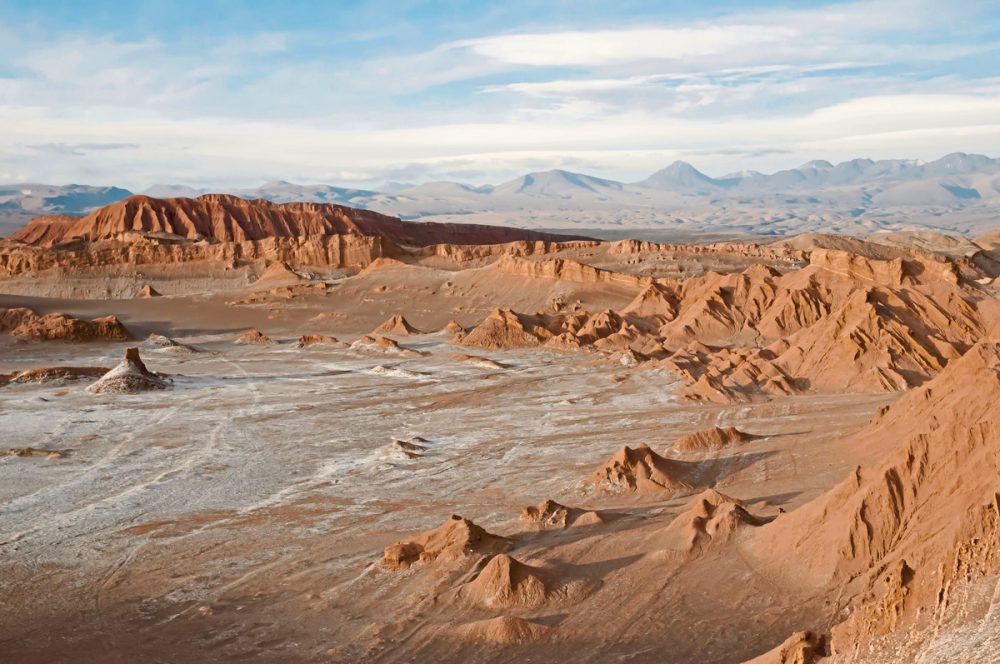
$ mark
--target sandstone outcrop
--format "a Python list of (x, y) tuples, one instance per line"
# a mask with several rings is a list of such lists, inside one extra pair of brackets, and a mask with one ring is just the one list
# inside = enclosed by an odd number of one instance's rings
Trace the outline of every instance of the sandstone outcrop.
[(383, 563), (387, 568), (396, 570), (407, 568), (416, 563), (451, 562), (464, 559), (470, 556), (494, 554), (504, 552), (510, 545), (509, 540), (492, 534), (469, 520), (457, 515), (452, 515), (443, 525), (435, 529), (418, 534), (390, 546), (384, 550)]
[(265, 335), (260, 330), (253, 328), (245, 331), (239, 335), (235, 341), (236, 344), (251, 345), (267, 345), (272, 342), (271, 338)]
[(465, 594), (468, 599), (487, 608), (535, 608), (545, 604), (550, 592), (541, 570), (524, 564), (505, 554), (501, 553), (492, 557), (475, 579), (466, 586)]
[(403, 356), (404, 357), (422, 357), (425, 353), (413, 349), (400, 346), (398, 342), (388, 337), (380, 336), (373, 337), (368, 335), (365, 335), (349, 345), (351, 349), (361, 351)]
[(322, 335), (301, 335), (296, 344), (296, 348), (306, 348), (311, 346), (320, 345), (336, 348), (345, 348), (349, 345), (333, 337)]
[(710, 546), (717, 546), (733, 540), (743, 528), (761, 526), (772, 521), (774, 517), (765, 517), (752, 514), (745, 502), (726, 495), (709, 488), (694, 498), (688, 505), (671, 523), (667, 529), (685, 551), (701, 550)]
[(470, 623), (461, 627), (456, 630), (458, 637), (470, 641), (509, 646), (538, 641), (551, 635), (555, 630), (551, 627), (513, 616), (499, 616), (495, 618)]
[(460, 340), (460, 344), (491, 349), (504, 349), (537, 346), (543, 340), (554, 336), (539, 318), (516, 313), (509, 309), (497, 309), (492, 312), (478, 325), (473, 328)]
[(802, 631), (791, 635), (786, 641), (767, 653), (746, 661), (742, 664), (814, 664), (826, 656), (826, 639), (820, 634), (810, 631)]
[(133, 337), (117, 317), (109, 316), (86, 320), (62, 313), (39, 315), (29, 309), (18, 308), (12, 309), (0, 310), (0, 331), (9, 330), (11, 335), (22, 340), (83, 342), (100, 341), (127, 341)]
[(505, 254), (493, 265), (493, 269), (503, 273), (534, 278), (554, 279), (584, 284), (618, 284), (629, 287), (640, 288), (646, 287), (651, 283), (650, 279), (627, 274), (603, 270), (572, 260), (559, 258), (538, 260), (529, 260), (509, 254)]
[(561, 529), (571, 526), (596, 525), (604, 522), (604, 518), (599, 512), (564, 506), (552, 500), (546, 500), (538, 505), (525, 507), (521, 513), (521, 520), (543, 529)]
[(460, 362), (465, 362), (489, 369), (504, 369), (508, 366), (485, 357), (465, 354), (452, 354), (449, 359)]
[(405, 221), (370, 211), (332, 204), (296, 203), (275, 204), (265, 200), (245, 200), (232, 195), (209, 194), (193, 199), (183, 198), (159, 199), (146, 196), (133, 196), (99, 209), (82, 218), (47, 221), (39, 220), (11, 236), (11, 239), (40, 246), (48, 246), (78, 238), (93, 241), (114, 238), (128, 232), (160, 235), (169, 239), (205, 239), (220, 242), (242, 242), (268, 238), (352, 235), (379, 237), (399, 245), (423, 246), (442, 243), (463, 244), (489, 244), (522, 240), (553, 240), (574, 238), (504, 227)]
[(668, 496), (691, 491), (692, 487), (686, 483), (686, 473), (682, 462), (665, 458), (655, 453), (644, 443), (633, 448), (624, 446), (591, 475), (589, 482), (601, 490), (611, 493), (627, 493), (654, 494)]
[(850, 616), (832, 629), (832, 651), (845, 653), (893, 631), (932, 629), (937, 616), (949, 611), (950, 598), (964, 586), (1000, 572), (1000, 554), (994, 544), (1000, 536), (1000, 506), (997, 489), (1000, 484), (1000, 421), (995, 406), (1000, 390), (1000, 342), (980, 342), (925, 385), (911, 391), (882, 412), (857, 438), (859, 443), (885, 450), (885, 462), (856, 470), (832, 490), (755, 532), (750, 549), (755, 555), (784, 565), (785, 574), (808, 587), (838, 587), (845, 603), (851, 606)]
[(139, 356), (138, 348), (128, 348), (122, 361), (94, 383), (87, 387), (88, 391), (98, 394), (132, 394), (146, 391), (167, 389), (171, 383), (170, 379), (161, 374), (149, 371)]
[(402, 315), (396, 314), (385, 321), (373, 330), (372, 334), (393, 334), (403, 336), (414, 334), (423, 334), (419, 330), (412, 326)]
[(714, 427), (709, 429), (693, 432), (682, 437), (675, 441), (673, 449), (679, 452), (706, 452), (719, 450), (727, 447), (739, 445), (754, 440), (754, 436), (738, 430), (734, 427)]
[(0, 278), (56, 270), (68, 273), (105, 269), (109, 266), (157, 266), (190, 263), (214, 265), (221, 274), (242, 265), (281, 261), (291, 265), (306, 267), (338, 268), (355, 272), (361, 270), (379, 257), (399, 255), (403, 250), (388, 240), (377, 236), (348, 235), (277, 237), (231, 242), (175, 239), (138, 234), (90, 242), (79, 241), (65, 248), (49, 248), (15, 244), (0, 244)]

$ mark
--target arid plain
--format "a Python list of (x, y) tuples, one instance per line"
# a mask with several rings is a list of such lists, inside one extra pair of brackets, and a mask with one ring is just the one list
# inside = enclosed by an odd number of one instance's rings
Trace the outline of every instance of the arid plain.
[(516, 229), (410, 222), (334, 205), (269, 203), (213, 194), (195, 199), (127, 198), (80, 218), (40, 218), (0, 244), (0, 422), (8, 442), (0, 451), (0, 652), (11, 661), (173, 661), (985, 662), (998, 648), (1000, 485), (1000, 348), (995, 280), (1000, 274), (1000, 241), (994, 234), (971, 240), (928, 232), (884, 234), (862, 239), (808, 234), (776, 241), (664, 244), (631, 240), (609, 242)]

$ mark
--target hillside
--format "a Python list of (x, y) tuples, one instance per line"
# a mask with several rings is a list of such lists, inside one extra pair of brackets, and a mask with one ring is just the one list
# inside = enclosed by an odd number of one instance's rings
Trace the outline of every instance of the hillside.
[(407, 222), (374, 212), (332, 204), (298, 203), (277, 204), (263, 200), (251, 201), (228, 195), (214, 194), (194, 198), (157, 199), (145, 196), (134, 196), (101, 208), (81, 218), (63, 217), (41, 217), (11, 236), (11, 240), (46, 247), (74, 239), (96, 241), (116, 238), (126, 233), (139, 233), (190, 239), (205, 239), (223, 242), (239, 242), (276, 238), (352, 235), (379, 237), (397, 244), (422, 246), (446, 242), (454, 244), (489, 244), (525, 240), (568, 239), (562, 236), (491, 226)]

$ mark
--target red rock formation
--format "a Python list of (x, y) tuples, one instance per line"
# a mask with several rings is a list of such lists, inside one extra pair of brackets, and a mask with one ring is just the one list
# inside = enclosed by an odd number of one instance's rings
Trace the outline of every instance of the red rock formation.
[(9, 329), (12, 336), (25, 340), (48, 341), (52, 340), (76, 342), (103, 341), (130, 341), (133, 337), (116, 316), (106, 316), (87, 321), (64, 313), (55, 313), (39, 316), (29, 309), (18, 308), (12, 309), (0, 310), (0, 330)]
[(271, 339), (256, 328), (252, 328), (247, 330), (239, 335), (234, 343), (250, 345), (266, 345), (271, 343)]
[(402, 347), (394, 340), (390, 338), (381, 336), (374, 337), (366, 335), (353, 342), (350, 346), (353, 349), (362, 351), (382, 353), (398, 355), (410, 357), (420, 357), (425, 355), (425, 353), (409, 348)]
[(467, 333), (459, 342), (464, 345), (493, 349), (503, 349), (536, 346), (544, 339), (552, 338), (553, 334), (546, 328), (543, 319), (516, 313), (507, 308), (494, 310), (478, 325)]
[(543, 576), (542, 570), (524, 564), (505, 554), (501, 553), (492, 557), (475, 579), (464, 588), (465, 596), (472, 601), (487, 608), (509, 608), (513, 607), (534, 608), (544, 605), (548, 599), (550, 591)]
[(413, 255), (425, 258), (439, 257), (447, 260), (447, 264), (465, 263), (506, 256), (522, 257), (549, 254), (560, 250), (598, 247), (601, 243), (595, 240), (583, 241), (569, 241), (572, 236), (558, 236), (562, 241), (528, 240), (528, 239), (502, 243), (467, 244), (450, 241), (412, 250)]
[(383, 238), (396, 244), (422, 246), (441, 243), (462, 244), (487, 244), (525, 240), (566, 240), (574, 238), (503, 227), (404, 221), (378, 213), (332, 204), (295, 203), (277, 204), (262, 200), (245, 200), (231, 195), (209, 194), (195, 198), (156, 199), (145, 196), (133, 196), (104, 207), (74, 221), (39, 221), (12, 235), (11, 239), (41, 246), (52, 246), (57, 242), (80, 237), (88, 241), (114, 238), (129, 232), (150, 233), (189, 239), (205, 238), (222, 242), (241, 242), (260, 239), (340, 235), (363, 235)]
[(499, 553), (510, 547), (510, 542), (504, 538), (492, 534), (472, 522), (454, 514), (450, 519), (438, 528), (418, 534), (388, 547), (384, 550), (384, 565), (390, 569), (405, 569), (418, 562), (427, 563), (438, 561), (446, 562), (460, 560), (469, 556)]
[(551, 635), (555, 630), (551, 627), (513, 616), (497, 616), (499, 617), (473, 622), (462, 626), (456, 629), (456, 636), (461, 639), (474, 642), (483, 642), (491, 644), (510, 646), (538, 641)]
[(807, 253), (797, 249), (775, 244), (769, 245), (763, 245), (741, 242), (725, 242), (701, 245), (697, 244), (665, 244), (628, 239), (616, 242), (611, 250), (612, 254), (624, 255), (650, 253), (674, 253), (698, 255), (713, 254), (731, 254), (751, 258), (758, 258), (786, 262), (792, 264), (806, 260)]
[(856, 470), (835, 488), (756, 532), (749, 549), (754, 556), (782, 566), (784, 577), (808, 588), (833, 588), (850, 615), (833, 629), (832, 649), (836, 653), (848, 652), (893, 631), (908, 629), (911, 640), (920, 629), (934, 630), (935, 621), (950, 610), (951, 597), (960, 587), (1000, 573), (1000, 552), (995, 545), (1000, 537), (1000, 419), (995, 405), (1000, 395), (1000, 342), (980, 342), (925, 385), (909, 392), (888, 408), (857, 436), (857, 444), (885, 450), (885, 462)]
[(739, 445), (753, 440), (754, 436), (738, 430), (734, 427), (721, 428), (714, 427), (709, 429), (694, 432), (681, 437), (674, 444), (673, 450), (680, 452), (706, 452), (719, 450), (727, 447)]
[(253, 288), (268, 287), (276, 287), (280, 285), (296, 284), (305, 280), (301, 275), (291, 269), (289, 265), (284, 261), (275, 261), (268, 266), (252, 284)]
[(465, 354), (452, 354), (449, 359), (460, 362), (466, 362), (477, 365), (483, 368), (494, 369), (506, 369), (508, 366), (485, 357)]
[(564, 528), (575, 525), (592, 525), (604, 522), (604, 520), (600, 513), (564, 506), (552, 500), (547, 500), (536, 506), (526, 506), (521, 513), (521, 519), (540, 528)]
[(81, 218), (75, 216), (45, 216), (32, 218), (25, 227), (10, 236), (10, 239), (38, 246), (50, 247), (56, 245), (64, 239), (69, 228)]
[(746, 661), (742, 664), (814, 664), (826, 656), (826, 639), (820, 634), (809, 631), (802, 631), (791, 635), (786, 641), (767, 653)]
[(423, 333), (411, 325), (402, 315), (397, 314), (385, 321), (373, 330), (373, 334), (393, 334), (403, 336), (414, 334), (421, 334)]
[(322, 335), (301, 335), (296, 344), (296, 348), (304, 348), (316, 345), (324, 345), (339, 348), (346, 348), (347, 344), (340, 341), (333, 337)]
[(497, 262), (493, 264), (493, 269), (504, 273), (527, 277), (553, 279), (586, 284), (618, 284), (630, 287), (642, 288), (651, 284), (652, 279), (603, 270), (571, 260), (559, 258), (540, 260), (528, 260), (505, 253)]
[(56, 268), (69, 272), (126, 264), (133, 266), (202, 262), (218, 265), (222, 271), (245, 263), (282, 261), (290, 265), (340, 268), (358, 272), (379, 257), (401, 255), (402, 249), (384, 238), (355, 235), (342, 235), (303, 237), (275, 237), (237, 242), (182, 241), (132, 234), (136, 237), (102, 240), (92, 243), (79, 243), (74, 247), (55, 250), (18, 244), (0, 243), (0, 277), (39, 272)]
[(26, 320), (39, 318), (34, 311), (28, 308), (22, 307), (12, 308), (0, 309), (0, 332), (8, 332), (18, 327)]
[(710, 489), (698, 495), (668, 526), (668, 534), (674, 537), (684, 550), (689, 551), (701, 550), (709, 546), (716, 546), (732, 540), (744, 528), (761, 526), (772, 521), (774, 517), (764, 517), (752, 514), (744, 502)]
[(685, 471), (680, 462), (665, 458), (655, 453), (645, 444), (641, 444), (634, 448), (624, 446), (591, 475), (589, 482), (604, 491), (611, 493), (661, 494), (667, 496), (690, 491), (691, 487), (685, 480)]

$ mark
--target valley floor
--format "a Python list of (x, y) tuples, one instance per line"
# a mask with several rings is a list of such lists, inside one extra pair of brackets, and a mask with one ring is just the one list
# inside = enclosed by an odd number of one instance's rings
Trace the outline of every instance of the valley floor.
[[(0, 458), (0, 549), (2, 553), (0, 645), (8, 661), (162, 661), (225, 660), (300, 661), (369, 659), (404, 662), (412, 652), (455, 654), (449, 631), (436, 624), (485, 617), (489, 612), (451, 613), (414, 605), (413, 575), (394, 576), (379, 569), (382, 548), (409, 532), (435, 527), (454, 511), (503, 536), (521, 534), (520, 508), (552, 498), (567, 504), (611, 509), (622, 517), (591, 532), (523, 535), (525, 551), (583, 569), (601, 588), (572, 607), (541, 614), (570, 639), (602, 638), (583, 662), (615, 655), (654, 662), (666, 648), (672, 661), (732, 661), (733, 647), (748, 656), (767, 649), (787, 635), (790, 615), (759, 614), (742, 592), (713, 590), (711, 601), (692, 593), (682, 613), (703, 626), (708, 642), (691, 643), (674, 623), (640, 630), (634, 622), (652, 619), (640, 608), (663, 589), (629, 593), (627, 606), (613, 608), (625, 585), (658, 578), (655, 537), (686, 501), (629, 501), (596, 497), (581, 481), (620, 446), (644, 441), (664, 454), (679, 435), (714, 425), (733, 425), (762, 437), (746, 452), (712, 453), (693, 459), (724, 493), (790, 510), (842, 478), (849, 463), (830, 443), (862, 425), (886, 396), (794, 397), (757, 405), (693, 406), (676, 399), (676, 378), (660, 369), (615, 367), (593, 354), (529, 350), (487, 353), (506, 368), (490, 368), (451, 359), (456, 350), (439, 334), (406, 338), (403, 345), (428, 354), (420, 358), (373, 356), (345, 350), (295, 349), (290, 342), (263, 347), (235, 345), (228, 334), (181, 338), (204, 353), (144, 352), (149, 368), (173, 375), (174, 389), (133, 396), (99, 396), (84, 391), (83, 384), (9, 386), (0, 391), (0, 424), (10, 445), (66, 450), (64, 459)], [(123, 347), (99, 345), (18, 345), (0, 349), (0, 373), (29, 365), (113, 365)], [(735, 644), (724, 629), (750, 610), (761, 640)], [(391, 442), (422, 437), (427, 452), (410, 459)], [(748, 567), (740, 582), (766, 586), (766, 576)], [(475, 660), (507, 659), (511, 653), (478, 649)], [(553, 653), (535, 649), (537, 662)], [(604, 539), (603, 528), (620, 534)]]

